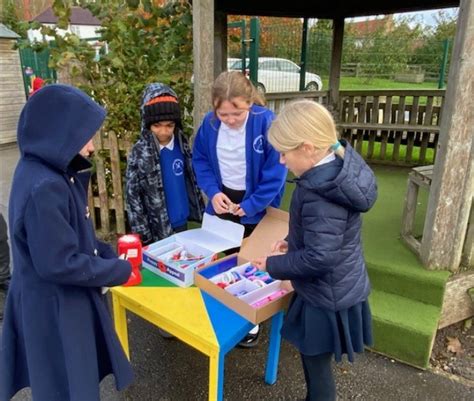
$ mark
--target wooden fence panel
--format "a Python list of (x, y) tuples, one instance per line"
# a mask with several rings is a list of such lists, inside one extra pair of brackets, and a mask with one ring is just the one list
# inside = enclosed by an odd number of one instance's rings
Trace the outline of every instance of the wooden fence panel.
[[(380, 98), (378, 96), (374, 97), (372, 106), (371, 111), (370, 122), (373, 124), (378, 124), (379, 122), (379, 115), (380, 109), (379, 102)], [(367, 152), (367, 159), (371, 160), (374, 156), (374, 151), (377, 132), (377, 131), (373, 129), (369, 131), (369, 140)]]
[[(391, 133), (387, 130), (382, 130), (381, 133), (381, 138), (380, 159), (385, 161), (386, 157), (386, 153), (389, 135)], [(384, 112), (383, 119), (383, 124), (389, 124), (391, 121), (392, 100), (392, 96), (387, 96), (385, 102)]]
[[(415, 131), (407, 131), (407, 138), (406, 153), (405, 160), (407, 163), (411, 163), (412, 159), (413, 152), (415, 140)], [(417, 119), (419, 111), (419, 96), (413, 96), (413, 102), (410, 109), (409, 116), (409, 121), (410, 125), (417, 125)]]
[(348, 140), (367, 159), (374, 163), (378, 163), (410, 166), (434, 162), (433, 156), (434, 150), (428, 158), (427, 148), (434, 149), (438, 140), (440, 116), (444, 94), (442, 90), (380, 90), (376, 91), (340, 91), (340, 111), (337, 123), (342, 137)]
[(120, 165), (120, 155), (117, 135), (112, 131), (108, 134), (110, 150), (110, 161), (112, 178), (113, 192), (112, 197), (114, 201), (113, 203), (114, 207), (117, 233), (125, 233), (125, 218), (123, 212), (124, 208), (122, 184), (122, 173)]
[[(363, 124), (368, 120), (366, 120), (367, 106), (367, 96), (362, 96), (359, 104), (358, 105), (358, 120), (357, 118), (358, 123)], [(355, 148), (357, 152), (361, 154), (362, 153), (363, 137), (365, 130), (363, 129), (359, 129), (356, 131), (355, 144)]]
[(102, 138), (101, 135), (94, 135), (94, 146), (98, 151), (94, 158), (96, 173), (98, 193), (98, 197), (94, 197), (94, 207), (99, 207), (100, 221), (100, 230), (107, 233), (111, 231), (110, 218), (109, 212), (110, 208), (107, 190), (107, 184), (106, 169), (103, 154)]

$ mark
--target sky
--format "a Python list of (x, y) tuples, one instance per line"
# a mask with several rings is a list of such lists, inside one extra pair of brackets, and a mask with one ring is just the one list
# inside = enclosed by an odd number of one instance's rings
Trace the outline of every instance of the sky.
[[(397, 18), (409, 17), (414, 19), (414, 22), (418, 22), (424, 25), (429, 26), (436, 26), (436, 20), (435, 18), (440, 10), (430, 10), (428, 11), (416, 12), (406, 13), (402, 13), (394, 14), (396, 19)], [(442, 10), (448, 15), (455, 15), (458, 9), (459, 8), (447, 8)], [(367, 17), (362, 17), (358, 18), (351, 19), (354, 21), (358, 21), (365, 20)]]
[[(436, 17), (441, 10), (432, 10), (428, 11), (408, 13), (395, 14), (395, 17), (406, 17), (406, 16), (414, 18), (416, 22), (419, 22), (425, 25), (432, 26), (436, 25)], [(452, 16), (456, 15), (458, 8), (448, 8), (443, 10), (448, 16)]]

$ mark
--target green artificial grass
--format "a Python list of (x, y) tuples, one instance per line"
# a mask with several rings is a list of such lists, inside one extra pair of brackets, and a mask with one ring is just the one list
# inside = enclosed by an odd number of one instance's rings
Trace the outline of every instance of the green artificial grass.
[[(381, 157), (381, 142), (375, 142), (374, 145), (372, 158), (368, 160), (375, 160), (373, 161), (382, 160), (391, 161), (393, 156), (394, 143), (387, 143), (385, 155), (383, 159)], [(429, 147), (426, 151), (425, 159), (422, 164), (433, 164), (434, 160), (434, 149)], [(397, 161), (401, 162), (405, 162), (407, 151), (407, 145), (400, 144), (399, 149), (399, 153)], [(411, 160), (410, 163), (417, 164), (420, 160), (420, 147), (414, 147), (412, 150)], [(368, 141), (364, 141), (362, 145), (362, 154), (366, 159), (368, 152)]]
[(369, 298), (372, 314), (374, 341), (373, 350), (396, 359), (417, 367), (424, 368), (428, 367), (433, 340), (436, 333), (439, 316), (439, 308), (419, 302), (414, 301), (407, 298), (379, 291), (373, 290)]
[[(440, 315), (444, 294), (445, 284), (450, 274), (446, 271), (431, 271), (424, 269), (416, 255), (401, 242), (400, 235), (401, 219), (407, 185), (409, 168), (374, 166), (378, 187), (378, 199), (373, 208), (363, 216), (363, 229), (362, 233), (365, 257), (373, 291), (369, 299), (373, 315), (373, 329), (375, 342), (373, 350), (418, 367), (424, 368), (428, 366), (430, 354)], [(414, 233), (421, 238), (428, 199), (428, 192), (420, 188)], [(291, 195), (294, 189), (294, 184), (288, 182), (282, 203), (282, 209), (288, 210)]]
[[(340, 90), (372, 90), (395, 89), (438, 89), (438, 86), (436, 82), (412, 83), (398, 82), (390, 79), (378, 78), (356, 77), (352, 77), (342, 76), (340, 82)], [(328, 78), (323, 76), (323, 88), (328, 88)]]

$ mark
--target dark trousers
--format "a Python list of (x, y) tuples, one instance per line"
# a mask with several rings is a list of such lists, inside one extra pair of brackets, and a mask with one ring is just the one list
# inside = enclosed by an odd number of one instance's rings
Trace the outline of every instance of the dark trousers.
[(0, 212), (0, 288), (10, 277), (10, 255), (8, 241), (7, 226), (4, 217)]
[(186, 231), (188, 229), (187, 224), (184, 224), (184, 225), (176, 227), (173, 228), (174, 233), (178, 233)]
[[(245, 194), (245, 191), (240, 191), (231, 189), (223, 186), (222, 192), (235, 204), (240, 204)], [(241, 224), (241, 217), (237, 216), (230, 213), (225, 213), (223, 214), (217, 215), (220, 219), (231, 221), (235, 223)], [(256, 226), (256, 224), (243, 224), (245, 229), (244, 232), (244, 238), (248, 237), (252, 233)], [(240, 248), (233, 248), (223, 252), (228, 255), (238, 252)]]
[(325, 353), (313, 356), (301, 354), (305, 378), (307, 386), (307, 392), (306, 401), (336, 401), (336, 390), (331, 363), (333, 355), (332, 353)]

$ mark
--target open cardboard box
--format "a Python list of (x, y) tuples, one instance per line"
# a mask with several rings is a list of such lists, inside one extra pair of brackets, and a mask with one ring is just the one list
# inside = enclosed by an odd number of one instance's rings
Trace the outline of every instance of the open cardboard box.
[[(240, 272), (246, 268), (242, 265), (247, 264), (256, 257), (270, 255), (273, 243), (286, 237), (288, 233), (288, 224), (289, 218), (288, 213), (274, 208), (268, 208), (265, 216), (253, 232), (244, 242), (239, 253), (225, 257), (196, 270), (194, 284), (227, 306), (252, 323), (257, 324), (269, 318), (287, 306), (291, 296), (292, 288), (290, 282), (276, 280), (263, 288), (255, 289), (251, 286), (250, 290), (247, 294), (240, 297), (236, 296), (239, 291), (248, 289), (249, 283), (239, 281), (225, 288), (221, 288), (215, 283), (216, 279), (220, 274), (230, 271)], [(287, 291), (285, 295), (271, 301), (260, 307), (255, 307), (250, 304), (266, 298), (270, 294), (274, 293), (281, 289)]]
[[(193, 229), (178, 233), (160, 241), (153, 243), (143, 248), (143, 267), (181, 287), (190, 287), (193, 283), (194, 277), (193, 273), (196, 268), (204, 266), (217, 258), (218, 253), (241, 245), (244, 232), (244, 226), (228, 221), (219, 218), (205, 213), (203, 219), (201, 228), (197, 229)], [(182, 263), (174, 262), (169, 256), (178, 253), (184, 249), (189, 255), (200, 256), (199, 260)]]

